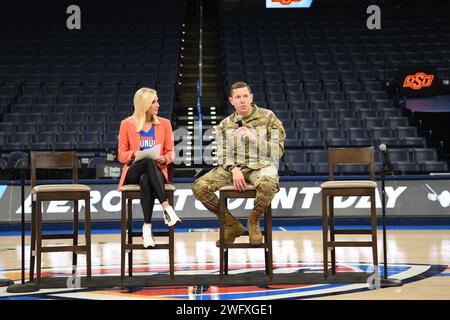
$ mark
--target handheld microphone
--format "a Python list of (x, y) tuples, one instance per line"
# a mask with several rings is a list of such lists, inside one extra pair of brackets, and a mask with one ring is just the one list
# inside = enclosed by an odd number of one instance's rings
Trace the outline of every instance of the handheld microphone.
[(387, 167), (389, 172), (394, 172), (393, 166), (390, 160), (389, 154), (387, 148), (385, 144), (381, 144), (380, 143), (379, 148), (383, 155), (383, 162), (386, 167)]
[(238, 127), (242, 127), (243, 126), (242, 117), (243, 116), (237, 115), (236, 118), (236, 122), (238, 125)]

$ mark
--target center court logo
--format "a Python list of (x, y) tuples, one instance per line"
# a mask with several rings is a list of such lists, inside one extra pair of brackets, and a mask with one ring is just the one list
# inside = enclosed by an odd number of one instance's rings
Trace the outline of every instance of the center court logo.
[[(63, 288), (33, 294), (33, 299), (50, 299), (57, 300), (70, 298), (76, 300), (99, 300), (108, 297), (120, 300), (136, 299), (205, 300), (255, 300), (302, 299), (323, 297), (367, 291), (375, 289), (381, 289), (378, 278), (385, 276), (381, 273), (374, 276), (373, 281), (354, 283), (345, 282), (321, 281), (311, 284), (294, 283), (290, 284), (244, 285), (191, 285), (136, 287), (117, 287), (104, 289), (83, 287), (76, 283), (77, 277), (69, 274), (68, 285)], [(425, 279), (442, 273), (447, 269), (447, 265), (407, 264), (388, 264), (388, 275), (401, 280), (405, 284)], [(288, 262), (288, 264), (280, 263), (274, 263), (274, 273), (291, 274), (306, 278), (310, 273), (322, 275), (324, 265), (317, 263)], [(203, 270), (207, 274), (216, 274), (218, 278), (217, 263), (208, 263), (204, 264), (177, 264), (176, 275), (198, 275), (199, 270)], [(256, 273), (264, 274), (264, 263), (233, 263), (228, 266), (234, 274), (242, 274), (245, 278)], [(167, 273), (169, 265), (141, 264), (135, 264), (134, 269), (135, 276), (148, 276)], [(373, 271), (373, 265), (365, 263), (339, 263), (336, 267), (338, 273), (367, 273)], [(118, 271), (116, 266), (97, 266), (93, 273), (105, 276), (116, 276)], [(60, 277), (63, 271), (52, 269), (52, 273), (44, 272), (45, 277)]]
[(266, 0), (266, 8), (310, 8), (312, 4), (313, 0)]
[(428, 75), (422, 72), (418, 72), (413, 75), (407, 75), (404, 82), (403, 87), (406, 88), (410, 88), (414, 90), (419, 90), (423, 88), (430, 87), (432, 84), (434, 77), (432, 74)]

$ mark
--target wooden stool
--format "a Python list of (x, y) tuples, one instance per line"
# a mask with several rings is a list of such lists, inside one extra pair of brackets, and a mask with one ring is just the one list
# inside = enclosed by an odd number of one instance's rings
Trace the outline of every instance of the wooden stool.
[[(225, 210), (227, 207), (227, 199), (232, 198), (256, 198), (256, 188), (252, 185), (247, 185), (247, 191), (241, 191), (234, 190), (234, 186), (230, 185), (229, 186), (225, 186), (219, 189), (220, 195), (220, 213), (219, 217), (220, 239), (219, 237), (220, 245), (220, 278), (222, 279), (224, 273), (228, 275), (228, 249), (239, 248), (263, 248), (265, 251), (265, 265), (266, 273), (272, 280), (273, 274), (272, 247), (272, 213), (271, 206), (270, 204), (264, 213), (264, 231), (262, 232), (264, 236), (264, 243), (257, 245), (253, 245), (249, 243), (236, 243), (228, 244), (224, 243), (224, 228)], [(243, 234), (248, 236), (248, 230)]]
[[(326, 280), (328, 276), (328, 250), (331, 249), (332, 274), (336, 274), (336, 264), (335, 247), (372, 247), (373, 259), (374, 266), (378, 267), (377, 244), (377, 227), (375, 197), (375, 191), (377, 187), (375, 180), (375, 171), (374, 150), (371, 146), (370, 148), (329, 148), (328, 152), (329, 162), (329, 181), (321, 184), (322, 192), (322, 211), (323, 233), (324, 276)], [(342, 229), (336, 230), (334, 218), (334, 196), (369, 196), (371, 203), (371, 230), (360, 230), (352, 229), (348, 230)], [(334, 181), (334, 165), (340, 164), (368, 164), (370, 173), (371, 180)], [(372, 235), (372, 241), (335, 241), (335, 235), (343, 235), (341, 234), (353, 235), (361, 234)], [(327, 201), (329, 196), (330, 218), (330, 240), (328, 240), (328, 224)]]
[[(31, 151), (30, 156), (31, 160), (32, 214), (31, 240), (30, 261), (30, 281), (34, 280), (34, 270), (35, 258), (37, 267), (36, 276), (36, 282), (40, 285), (41, 275), (41, 261), (42, 253), (47, 252), (72, 252), (72, 265), (77, 266), (77, 254), (83, 253), (86, 254), (87, 275), (87, 280), (91, 281), (91, 233), (90, 202), (90, 193), (91, 189), (88, 185), (77, 184), (78, 180), (77, 153), (73, 151), (63, 152), (37, 152)], [(73, 234), (42, 234), (42, 202), (47, 201), (55, 201), (58, 200), (74, 200), (74, 209)], [(63, 170), (72, 169), (73, 184), (36, 185), (36, 169), (50, 169)], [(78, 201), (85, 200), (85, 245), (78, 245), (78, 226), (79, 222)], [(65, 239), (73, 239), (73, 246), (43, 246), (43, 240), (50, 240)]]
[[(130, 277), (132, 276), (133, 258), (133, 250), (146, 250), (165, 249), (169, 250), (169, 260), (170, 276), (173, 280), (174, 274), (174, 226), (168, 227), (169, 231), (167, 232), (153, 232), (153, 235), (159, 237), (164, 236), (168, 236), (169, 240), (169, 244), (157, 244), (153, 247), (146, 248), (141, 244), (133, 244), (133, 237), (142, 237), (142, 231), (138, 232), (133, 232), (132, 205), (132, 200), (140, 198), (140, 185), (131, 184), (122, 186), (120, 190), (122, 194), (121, 199), (122, 208), (121, 209), (121, 281), (124, 282), (125, 272), (125, 254), (128, 253), (128, 272)], [(174, 200), (174, 193), (176, 189), (174, 185), (170, 184), (165, 184), (165, 190), (167, 194), (169, 203), (173, 206)], [(127, 218), (127, 210), (128, 212), (128, 221)]]

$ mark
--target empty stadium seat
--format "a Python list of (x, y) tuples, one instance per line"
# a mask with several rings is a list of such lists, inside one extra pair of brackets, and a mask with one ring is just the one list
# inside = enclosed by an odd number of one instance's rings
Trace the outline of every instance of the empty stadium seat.
[(413, 152), (413, 157), (416, 162), (421, 163), (427, 161), (437, 161), (438, 159), (437, 157), (437, 153), (435, 149), (421, 148), (416, 148), (412, 150)]
[(302, 150), (294, 150), (290, 149), (292, 150), (286, 150), (285, 154), (284, 155), (284, 159), (289, 163), (295, 163), (293, 162), (300, 163), (306, 163), (306, 151)]

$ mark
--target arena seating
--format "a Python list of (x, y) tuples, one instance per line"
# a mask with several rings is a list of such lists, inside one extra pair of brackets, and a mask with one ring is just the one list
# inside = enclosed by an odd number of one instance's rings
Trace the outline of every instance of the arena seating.
[(0, 35), (0, 150), (6, 157), (9, 152), (16, 150), (22, 151), (43, 149), (52, 150), (76, 149), (80, 151), (96, 151), (104, 154), (107, 148), (117, 148), (117, 137), (120, 121), (133, 111), (133, 95), (137, 88), (144, 86), (156, 88), (160, 99), (160, 108), (159, 112), (162, 117), (170, 118), (174, 108), (180, 51), (181, 21), (157, 21), (153, 20), (150, 24), (107, 24), (85, 25), (86, 31), (79, 33), (56, 31), (58, 26), (50, 24), (3, 24)]
[[(346, 16), (330, 15), (319, 19), (304, 14), (299, 19), (299, 13), (271, 12), (252, 8), (252, 14), (238, 9), (228, 11), (223, 17), (223, 37), (225, 93), (234, 81), (246, 81), (252, 86), (255, 104), (272, 109), (283, 123), (287, 133), (286, 154), (282, 159), (280, 168), (300, 174), (323, 174), (328, 172), (326, 149), (332, 146), (338, 147), (379, 145), (384, 142), (392, 151), (395, 169), (404, 173), (419, 173), (448, 170), (448, 163), (439, 158), (436, 150), (432, 148), (430, 136), (421, 131), (410, 119), (398, 99), (395, 86), (398, 67), (412, 65), (437, 65), (439, 73), (448, 72), (450, 65), (450, 47), (449, 28), (445, 18), (424, 17), (419, 24), (411, 25), (407, 16), (383, 18), (384, 29), (374, 32), (364, 28), (362, 23)], [(348, 167), (342, 172), (357, 173), (361, 171), (361, 167)], [(377, 170), (381, 167), (381, 158), (377, 158)], [(232, 106), (228, 104), (228, 112), (234, 112)]]
[[(327, 172), (325, 152), (329, 146), (377, 146), (384, 142), (392, 151), (395, 168), (403, 173), (423, 173), (448, 171), (448, 164), (435, 149), (428, 132), (421, 129), (406, 112), (396, 90), (398, 66), (431, 65), (438, 67), (438, 76), (448, 76), (450, 72), (450, 28), (446, 19), (427, 11), (412, 25), (408, 15), (420, 14), (412, 9), (383, 10), (383, 29), (375, 31), (366, 30), (365, 24), (341, 8), (338, 14), (331, 13), (320, 17), (292, 14), (287, 12), (261, 11), (251, 5), (252, 15), (239, 9), (224, 11), (222, 17), (222, 36), (224, 83), (225, 93), (232, 82), (244, 80), (251, 84), (256, 104), (273, 110), (282, 121), (287, 133), (285, 156), (281, 160), (280, 169), (294, 174), (322, 174)], [(69, 33), (50, 23), (1, 23), (0, 38), (0, 157), (6, 161), (12, 151), (76, 149), (83, 158), (105, 157), (105, 150), (117, 147), (117, 134), (121, 120), (132, 112), (132, 95), (141, 86), (155, 87), (160, 97), (160, 116), (171, 118), (176, 127), (176, 117), (172, 117), (177, 97), (182, 18), (151, 20), (147, 23), (107, 23), (87, 24), (85, 32)], [(361, 167), (348, 167), (344, 171), (358, 173)], [(83, 162), (83, 167), (94, 166), (97, 160)], [(377, 170), (382, 160), (377, 157)], [(264, 1), (255, 1), (260, 7)], [(228, 104), (228, 112), (234, 111)], [(8, 162), (9, 167), (17, 165)]]

